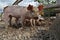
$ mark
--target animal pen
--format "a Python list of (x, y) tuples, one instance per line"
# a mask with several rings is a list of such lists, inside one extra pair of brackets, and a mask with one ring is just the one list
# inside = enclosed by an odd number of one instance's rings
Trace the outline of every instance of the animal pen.
[[(20, 34), (20, 36), (19, 37), (17, 36), (18, 37), (17, 39), (19, 38), (19, 40), (60, 40), (60, 30), (59, 29), (60, 29), (60, 4), (55, 4), (55, 5), (46, 5), (46, 6), (40, 5), (38, 7), (35, 7), (31, 5), (28, 5), (28, 7), (18, 6), (17, 4), (20, 3), (18, 1), (13, 4), (12, 6), (8, 6), (4, 8), (4, 10), (2, 15), (2, 21), (4, 21), (6, 25), (5, 27), (6, 27), (6, 29), (12, 28), (12, 30), (10, 29), (10, 30), (6, 30), (6, 31), (10, 31), (11, 30), (12, 31), (12, 33), (15, 32), (15, 34), (14, 34), (16, 36), (17, 34)], [(50, 14), (48, 14), (49, 15), (49, 17), (45, 17), (46, 14), (45, 13), (44, 11), (45, 9), (51, 9), (54, 8), (54, 10), (51, 13), (55, 13), (55, 14), (52, 14), (50, 15)], [(51, 16), (54, 15), (54, 17), (56, 17), (56, 18), (52, 18)], [(17, 29), (14, 29), (14, 28), (17, 28)], [(41, 13), (39, 14), (39, 13)], [(7, 26), (9, 26), (7, 27)], [(19, 31), (17, 32), (17, 31)], [(20, 32), (20, 31), (22, 31)], [(38, 9), (39, 9), (39, 10)], [(43, 10), (44, 9), (44, 10)], [(12, 27), (13, 27), (13, 28)], [(15, 30), (15, 31), (14, 30)], [(8, 33), (9, 33), (9, 32)], [(16, 35), (15, 34), (16, 34)], [(10, 40), (11, 40), (11, 39)]]

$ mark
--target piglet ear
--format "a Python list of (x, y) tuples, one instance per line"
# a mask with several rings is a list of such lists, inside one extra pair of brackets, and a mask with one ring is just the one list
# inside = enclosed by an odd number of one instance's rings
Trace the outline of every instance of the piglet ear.
[(44, 5), (43, 7), (43, 5), (39, 5), (38, 8), (40, 11), (43, 10)]
[(29, 11), (33, 10), (33, 6), (29, 4), (27, 8), (27, 10), (31, 10)]

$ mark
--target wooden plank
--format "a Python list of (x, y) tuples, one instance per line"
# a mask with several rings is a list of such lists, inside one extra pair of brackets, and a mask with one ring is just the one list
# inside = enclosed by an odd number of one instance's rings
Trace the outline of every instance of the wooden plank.
[(51, 5), (53, 4), (49, 4), (45, 6), (44, 5), (44, 9), (53, 8), (60, 8), (60, 4), (55, 4)]

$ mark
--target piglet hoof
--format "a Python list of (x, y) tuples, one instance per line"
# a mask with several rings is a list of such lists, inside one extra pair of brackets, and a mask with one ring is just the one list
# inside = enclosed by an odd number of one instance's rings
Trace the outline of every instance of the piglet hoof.
[(12, 26), (14, 26), (12, 27), (18, 29), (17, 25), (13, 24)]
[(8, 27), (12, 27), (12, 25), (8, 25)]
[(12, 25), (14, 29), (15, 28), (18, 29), (22, 27), (22, 26), (19, 22), (18, 24), (14, 24)]
[(8, 26), (5, 26), (5, 29), (8, 29)]

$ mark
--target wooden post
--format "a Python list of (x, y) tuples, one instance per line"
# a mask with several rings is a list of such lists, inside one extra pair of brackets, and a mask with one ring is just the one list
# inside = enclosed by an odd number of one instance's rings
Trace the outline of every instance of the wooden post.
[(57, 16), (56, 20), (54, 21), (50, 28), (50, 31), (54, 33), (52, 34), (56, 34), (55, 35), (58, 40), (60, 40), (60, 12)]
[(24, 0), (17, 0), (12, 4), (14, 5), (18, 5), (18, 3), (19, 3)]

